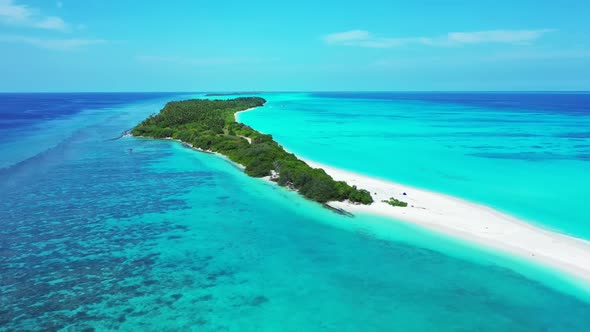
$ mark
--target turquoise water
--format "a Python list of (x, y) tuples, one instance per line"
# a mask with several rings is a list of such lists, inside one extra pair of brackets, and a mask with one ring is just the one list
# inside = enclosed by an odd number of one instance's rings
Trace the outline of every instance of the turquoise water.
[(67, 138), (55, 137), (52, 147), (0, 171), (0, 331), (40, 330), (93, 331), (123, 330), (158, 331), (188, 330), (201, 331), (527, 331), (582, 331), (590, 325), (590, 302), (567, 294), (578, 291), (551, 272), (507, 259), (389, 220), (363, 215), (351, 219), (332, 213), (285, 190), (243, 174), (237, 167), (220, 157), (196, 152), (174, 142), (129, 138), (111, 140), (164, 105), (165, 99), (159, 98), (112, 107), (86, 122), (87, 112), (76, 113), (58, 121), (43, 123), (54, 132), (68, 129)]
[(326, 164), (414, 186), (457, 196), (488, 205), (551, 229), (590, 240), (590, 221), (585, 207), (590, 196), (590, 94), (474, 94), (442, 94), (363, 94), (347, 93), (315, 94), (302, 93), (298, 94), (269, 94), (264, 96), (270, 103), (258, 110), (241, 114), (240, 120), (263, 132), (272, 134), (281, 144), (298, 155)]

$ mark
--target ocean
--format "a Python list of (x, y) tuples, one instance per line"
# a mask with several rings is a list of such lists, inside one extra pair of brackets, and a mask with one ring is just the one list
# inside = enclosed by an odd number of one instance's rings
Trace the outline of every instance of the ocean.
[[(401, 223), (364, 214), (351, 218), (337, 215), (282, 188), (248, 176), (224, 158), (193, 151), (175, 142), (121, 137), (121, 133), (162, 108), (167, 101), (203, 96), (183, 93), (147, 94), (0, 94), (0, 331), (81, 331), (136, 330), (149, 331), (386, 331), (581, 331), (590, 326), (590, 300), (558, 273)], [(418, 94), (302, 93), (262, 95), (269, 101), (266, 107), (240, 115), (240, 120), (273, 137), (296, 154), (331, 165), (477, 201), (566, 233), (586, 238), (590, 232), (583, 224), (582, 198), (588, 194), (584, 154), (588, 152), (586, 94), (559, 95), (570, 102), (547, 105), (548, 95), (512, 95), (514, 102), (502, 101), (501, 95), (484, 95), (488, 100), (467, 101), (456, 95), (423, 96)]]

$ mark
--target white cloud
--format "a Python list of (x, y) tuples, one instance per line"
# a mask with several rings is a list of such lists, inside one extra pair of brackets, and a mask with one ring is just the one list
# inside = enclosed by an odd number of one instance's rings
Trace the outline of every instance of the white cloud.
[(390, 48), (414, 44), (432, 46), (455, 46), (468, 44), (489, 43), (525, 44), (535, 41), (547, 33), (556, 30), (550, 29), (540, 29), (536, 30), (497, 30), (466, 32), (452, 32), (440, 37), (383, 37), (375, 36), (368, 31), (364, 30), (354, 30), (329, 34), (323, 37), (326, 44), (337, 45), (352, 46), (374, 48)]
[(30, 7), (26, 5), (17, 4), (12, 0), (0, 0), (0, 23), (17, 26), (38, 28), (43, 29), (65, 31), (68, 29), (68, 25), (61, 18), (54, 16), (45, 16), (40, 14), (39, 10)]
[(413, 42), (415, 38), (385, 38), (373, 36), (369, 31), (363, 30), (353, 30), (349, 31), (334, 33), (324, 36), (324, 41), (329, 44), (335, 45), (358, 46), (362, 47), (383, 48), (399, 46)]
[(37, 47), (41, 48), (65, 51), (69, 51), (79, 49), (85, 46), (100, 44), (106, 43), (106, 41), (101, 39), (78, 39), (74, 38), (66, 39), (44, 39), (32, 37), (22, 36), (15, 36), (11, 35), (7, 36), (0, 36), (0, 43), (22, 43), (31, 45)]
[(481, 43), (527, 43), (536, 40), (545, 34), (555, 30), (549, 29), (542, 29), (538, 30), (497, 30), (473, 32), (455, 32), (447, 34), (448, 41), (452, 43), (466, 44)]
[(31, 10), (27, 6), (21, 5), (15, 5), (12, 0), (0, 0), (0, 19), (5, 22), (9, 23), (26, 21), (31, 15)]
[(196, 57), (174, 56), (163, 56), (144, 55), (136, 57), (138, 61), (151, 64), (156, 63), (162, 64), (163, 63), (170, 63), (188, 66), (201, 66), (224, 65), (239, 64), (261, 62), (262, 60), (258, 59), (258, 60), (249, 58), (235, 57)]
[(59, 30), (65, 30), (68, 28), (66, 24), (61, 18), (53, 16), (50, 16), (34, 24), (36, 25), (33, 26), (44, 29)]
[(324, 40), (329, 44), (352, 43), (361, 41), (366, 40), (370, 38), (370, 32), (363, 30), (352, 30), (350, 31), (330, 34), (325, 36)]

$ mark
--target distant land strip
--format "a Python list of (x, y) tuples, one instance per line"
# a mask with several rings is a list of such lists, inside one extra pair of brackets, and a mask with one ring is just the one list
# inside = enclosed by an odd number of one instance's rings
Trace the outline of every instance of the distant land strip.
[(246, 95), (257, 95), (261, 93), (259, 92), (228, 92), (224, 93), (209, 93), (204, 96), (229, 96)]

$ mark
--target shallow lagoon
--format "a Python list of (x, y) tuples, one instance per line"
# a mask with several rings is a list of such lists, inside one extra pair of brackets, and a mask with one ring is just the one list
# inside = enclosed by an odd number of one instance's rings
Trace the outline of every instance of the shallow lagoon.
[(269, 133), (289, 150), (303, 157), (329, 165), (430, 190), (446, 193), (490, 206), (547, 228), (590, 240), (590, 221), (585, 209), (590, 192), (590, 132), (590, 94), (585, 93), (299, 93), (262, 95), (270, 102), (263, 108), (240, 114), (240, 120), (265, 133)]

